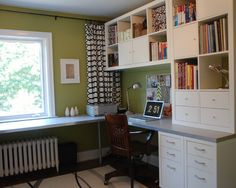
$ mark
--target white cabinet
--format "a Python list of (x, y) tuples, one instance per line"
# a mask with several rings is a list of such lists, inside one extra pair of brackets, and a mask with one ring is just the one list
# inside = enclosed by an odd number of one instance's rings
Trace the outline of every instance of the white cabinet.
[(173, 33), (174, 37), (173, 39), (174, 51), (174, 55), (175, 59), (177, 59), (189, 57), (196, 57), (198, 54), (198, 24), (196, 23), (191, 23), (191, 24), (184, 26), (180, 26), (173, 29)]
[(120, 43), (118, 44), (119, 54), (119, 65), (122, 65), (120, 66), (130, 64), (132, 63), (133, 56), (132, 53), (133, 55), (132, 48), (132, 42), (130, 39), (129, 41)]
[(184, 188), (184, 178), (183, 149), (183, 139), (180, 137), (173, 135), (159, 132), (159, 160), (160, 168), (159, 166), (160, 172), (160, 186), (163, 188), (176, 188), (176, 187), (180, 188)]
[(119, 66), (127, 65), (131, 64), (144, 63), (149, 61), (149, 54), (148, 41), (148, 37), (146, 36), (142, 37), (140, 37), (135, 39), (124, 42), (122, 42), (118, 44), (119, 52)]
[(234, 188), (236, 184), (236, 180), (235, 176), (236, 170), (236, 165), (235, 160), (236, 156), (236, 152), (233, 148), (235, 147), (236, 143), (236, 138), (225, 140), (218, 142), (213, 142), (205, 141), (200, 139), (196, 139), (185, 136), (181, 136), (174, 134), (168, 133), (164, 133), (159, 131), (159, 161), (160, 187), (165, 188), (230, 188)]
[(148, 37), (146, 36), (142, 37), (141, 37), (133, 39), (133, 63), (144, 63), (149, 61), (149, 46)]
[(216, 16), (226, 14), (229, 12), (230, 4), (230, 0), (223, 0), (225, 1), (219, 0), (196, 0), (197, 6), (197, 16), (199, 20), (212, 17), (212, 16)]

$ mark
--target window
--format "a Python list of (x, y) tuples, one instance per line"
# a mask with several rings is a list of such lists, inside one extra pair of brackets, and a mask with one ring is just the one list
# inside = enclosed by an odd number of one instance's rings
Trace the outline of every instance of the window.
[(52, 56), (52, 42), (51, 33), (23, 31), (15, 30), (0, 30), (0, 121), (27, 119), (32, 119), (55, 116), (54, 97), (53, 75)]

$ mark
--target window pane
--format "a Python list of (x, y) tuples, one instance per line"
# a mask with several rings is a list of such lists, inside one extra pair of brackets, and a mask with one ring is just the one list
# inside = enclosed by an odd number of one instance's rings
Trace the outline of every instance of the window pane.
[(37, 41), (4, 40), (0, 40), (0, 116), (9, 116), (31, 114), (44, 113), (44, 108), (43, 95), (42, 88), (43, 88), (41, 71), (42, 61), (42, 47), (41, 42)]

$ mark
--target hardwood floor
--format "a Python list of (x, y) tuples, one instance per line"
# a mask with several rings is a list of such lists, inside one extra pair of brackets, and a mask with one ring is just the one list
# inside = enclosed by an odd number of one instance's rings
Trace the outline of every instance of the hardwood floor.
[[(10, 186), (16, 184), (33, 181), (46, 178), (65, 174), (78, 171), (81, 171), (101, 166), (98, 161), (99, 160), (89, 160), (91, 161), (80, 162), (82, 163), (68, 165), (63, 167), (60, 167), (60, 171), (58, 172), (57, 173), (55, 169), (50, 169), (38, 171), (36, 172), (32, 172), (25, 174), (0, 178), (0, 188), (2, 188), (6, 186)], [(135, 180), (136, 180), (150, 188), (159, 188), (158, 184), (154, 183), (158, 178), (158, 168), (142, 163), (143, 164), (136, 165), (135, 172)], [(115, 168), (125, 163), (119, 161), (119, 159), (109, 156), (110, 157), (105, 157), (103, 160), (103, 164), (101, 165), (108, 165), (108, 164), (114, 167)]]

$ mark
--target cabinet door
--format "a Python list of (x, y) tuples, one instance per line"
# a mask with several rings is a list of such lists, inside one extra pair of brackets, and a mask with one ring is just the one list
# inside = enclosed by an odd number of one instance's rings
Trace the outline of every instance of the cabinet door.
[(119, 49), (119, 66), (130, 64), (132, 63), (132, 42), (130, 39), (130, 41), (119, 43), (118, 47)]
[(230, 6), (230, 1), (228, 0), (198, 0), (196, 1), (197, 5), (197, 13), (198, 19), (202, 19), (207, 18), (214, 16), (214, 17), (218, 15), (226, 14), (229, 10)]
[(148, 37), (146, 36), (142, 37), (141, 37), (133, 39), (133, 63), (141, 63), (148, 62), (149, 60), (149, 50)]
[(198, 54), (198, 28), (197, 23), (193, 23), (185, 26), (180, 26), (176, 28), (174, 28), (174, 41), (173, 39), (174, 45), (174, 56), (177, 60), (179, 58), (192, 57), (196, 57)]

